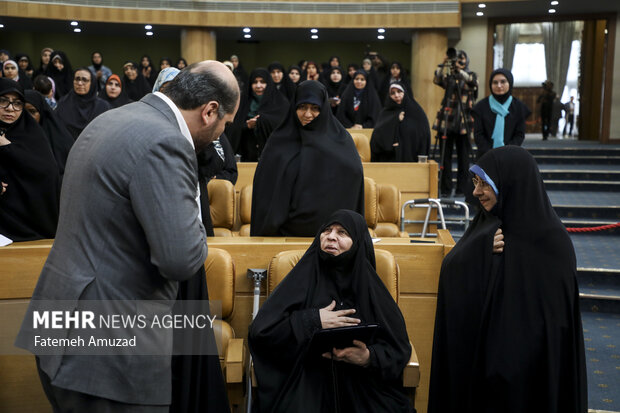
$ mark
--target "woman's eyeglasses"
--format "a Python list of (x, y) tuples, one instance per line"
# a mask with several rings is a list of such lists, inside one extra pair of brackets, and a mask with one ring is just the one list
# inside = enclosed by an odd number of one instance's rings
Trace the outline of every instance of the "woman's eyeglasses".
[(7, 109), (11, 105), (12, 105), (14, 110), (19, 111), (23, 109), (24, 105), (24, 103), (20, 100), (12, 100), (12, 101), (9, 99), (4, 97), (0, 97), (0, 108)]
[(476, 176), (472, 178), (472, 181), (475, 189), (480, 183), (482, 189), (486, 189), (490, 187), (490, 186), (488, 183)]
[(82, 77), (75, 77), (74, 80), (74, 82), (79, 83), (88, 83), (90, 82), (90, 78)]

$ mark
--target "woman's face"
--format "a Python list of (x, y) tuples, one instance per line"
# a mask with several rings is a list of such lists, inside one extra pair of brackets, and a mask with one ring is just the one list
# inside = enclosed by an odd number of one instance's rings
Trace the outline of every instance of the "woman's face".
[(160, 70), (162, 70), (171, 67), (171, 65), (170, 61), (166, 60), (163, 60), (160, 64)]
[(106, 91), (107, 95), (111, 98), (116, 98), (120, 95), (121, 91), (122, 90), (120, 85), (119, 82), (114, 79), (110, 80), (106, 83)]
[(402, 103), (404, 96), (404, 92), (397, 88), (390, 88), (390, 97), (393, 101), (399, 105)]
[(19, 119), (24, 107), (23, 102), (17, 93), (13, 92), (10, 92), (0, 96), (0, 121), (1, 121), (7, 124), (11, 124)]
[(335, 57), (330, 60), (330, 66), (332, 67), (336, 67), (340, 65), (340, 63), (337, 57)]
[(177, 68), (180, 70), (184, 69), (186, 66), (185, 62), (183, 60), (179, 60), (177, 63)]
[(348, 232), (339, 223), (334, 223), (324, 229), (320, 236), (320, 244), (321, 250), (333, 256), (337, 256), (349, 250), (353, 246), (353, 241)]
[(361, 74), (359, 74), (355, 76), (354, 81), (354, 87), (359, 90), (364, 89), (366, 86), (366, 82), (367, 84), (366, 78)]
[(298, 70), (296, 69), (292, 69), (289, 73), (289, 78), (295, 83), (297, 83), (300, 79), (300, 74)]
[(282, 80), (283, 76), (283, 72), (279, 69), (275, 69), (270, 72), (272, 80), (275, 82), (273, 83), (279, 84)]
[(317, 74), (317, 67), (313, 64), (308, 64), (306, 69), (308, 74), (309, 75), (313, 76)]
[(132, 65), (128, 65), (123, 68), (125, 76), (130, 80), (135, 80), (137, 77), (137, 70)]
[(16, 66), (12, 63), (8, 63), (3, 66), (4, 68), (4, 76), (9, 79), (13, 79), (17, 78), (18, 74), (18, 70)]
[(25, 108), (30, 114), (37, 122), (38, 123), (40, 123), (40, 119), (41, 117), (39, 111), (30, 103), (26, 102), (25, 104)]
[(252, 84), (252, 91), (253, 91), (255, 95), (259, 96), (263, 95), (266, 88), (267, 84), (266, 80), (261, 77), (256, 77)]
[(27, 68), (29, 64), (29, 61), (25, 59), (20, 59), (20, 61), (18, 63), (19, 67), (23, 70), (25, 71)]
[(371, 70), (372, 64), (370, 60), (366, 59), (365, 59), (362, 64), (363, 69), (368, 72)]
[(51, 53), (49, 50), (45, 50), (41, 55), (41, 59), (42, 63), (46, 65), (49, 64), (50, 60)]
[(508, 92), (509, 88), (509, 83), (505, 75), (501, 74), (496, 74), (493, 78), (491, 82), (491, 86), (493, 94), (498, 95), (503, 95)]
[(337, 83), (341, 81), (342, 79), (342, 75), (340, 71), (338, 70), (333, 70), (330, 75), (330, 80), (335, 83)]
[(102, 63), (102, 55), (99, 53), (94, 53), (92, 56), (92, 61), (93, 63), (98, 65)]
[(478, 199), (483, 208), (487, 211), (491, 211), (496, 204), (497, 200), (495, 193), (492, 187), (486, 182), (477, 175), (475, 175), (473, 179), (474, 187), (473, 195)]
[(55, 68), (59, 71), (61, 71), (64, 69), (64, 65), (60, 59), (54, 59), (52, 63)]
[(79, 70), (75, 72), (73, 86), (76, 94), (81, 95), (85, 95), (89, 92), (91, 84), (91, 75), (89, 71), (83, 70)]
[(396, 65), (392, 65), (392, 66), (390, 69), (391, 76), (394, 78), (399, 78), (400, 76), (401, 71), (399, 67)]
[(352, 78), (357, 70), (356, 69), (356, 68), (352, 66), (348, 68), (348, 74), (350, 78)]
[(236, 57), (231, 57), (230, 61), (233, 63), (233, 67), (236, 69), (238, 67), (239, 63), (239, 59)]
[(144, 68), (148, 67), (150, 62), (148, 58), (147, 57), (143, 57), (141, 60), (141, 66)]
[(319, 116), (320, 112), (320, 106), (308, 103), (302, 103), (297, 107), (296, 112), (298, 118), (302, 126), (305, 126), (311, 122), (317, 117)]

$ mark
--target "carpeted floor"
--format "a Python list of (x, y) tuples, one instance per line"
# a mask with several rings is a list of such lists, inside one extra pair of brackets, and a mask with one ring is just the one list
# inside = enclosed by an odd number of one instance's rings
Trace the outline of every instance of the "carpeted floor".
[(612, 269), (620, 269), (620, 236), (616, 235), (606, 235), (594, 233), (571, 233), (570, 236), (574, 246), (577, 259), (577, 267)]

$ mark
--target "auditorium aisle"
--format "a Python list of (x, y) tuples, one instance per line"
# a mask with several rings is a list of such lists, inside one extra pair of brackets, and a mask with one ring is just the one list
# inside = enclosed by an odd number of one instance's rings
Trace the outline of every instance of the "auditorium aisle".
[[(588, 375), (589, 410), (620, 412), (620, 227), (601, 230), (590, 230), (620, 222), (620, 145), (602, 145), (596, 142), (587, 142), (568, 139), (550, 139), (543, 142), (540, 135), (527, 135), (523, 146), (536, 158), (554, 209), (568, 228), (587, 228), (581, 232), (570, 232), (576, 252)], [(452, 227), (456, 240), (462, 234), (462, 228)], [(456, 159), (453, 159), (453, 171), (456, 175)]]

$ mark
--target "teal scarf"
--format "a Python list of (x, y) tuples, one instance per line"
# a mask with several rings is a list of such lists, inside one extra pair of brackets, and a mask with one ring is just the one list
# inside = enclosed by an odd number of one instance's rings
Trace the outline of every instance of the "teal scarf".
[(513, 99), (511, 95), (502, 105), (491, 95), (489, 98), (490, 107), (492, 111), (496, 114), (496, 119), (492, 135), (493, 144), (493, 148), (501, 147), (504, 146), (504, 136), (505, 116), (507, 116), (509, 112), (508, 109)]

